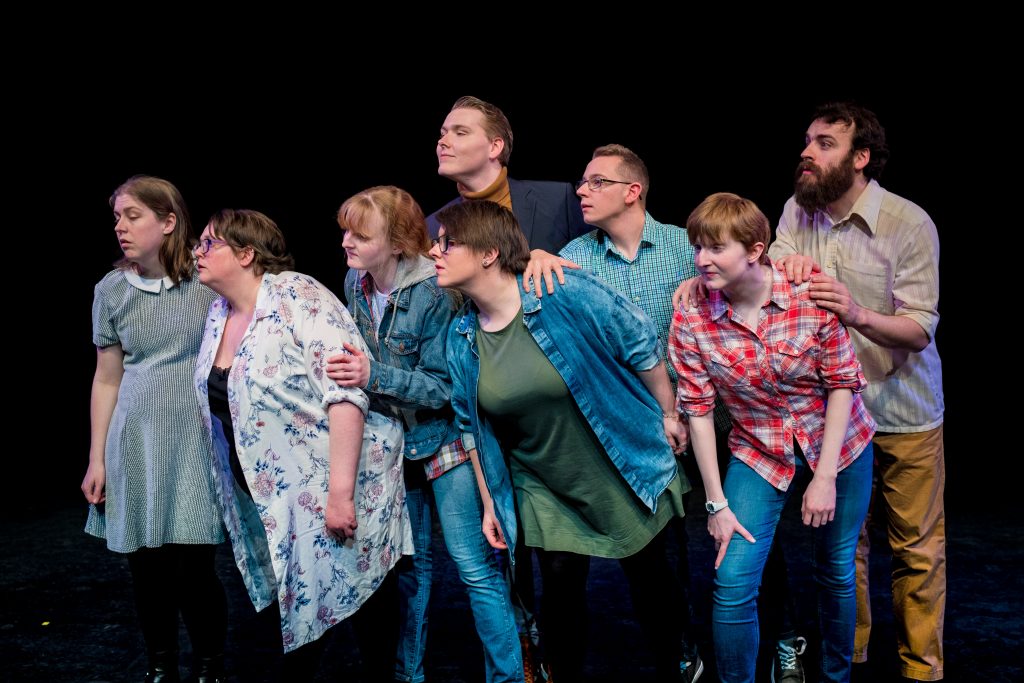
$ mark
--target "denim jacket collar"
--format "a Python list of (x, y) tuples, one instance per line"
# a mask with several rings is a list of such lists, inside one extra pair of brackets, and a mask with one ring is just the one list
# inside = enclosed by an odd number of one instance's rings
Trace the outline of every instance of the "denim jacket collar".
[[(474, 346), (477, 316), (480, 311), (472, 300), (467, 300), (456, 326), (456, 331), (467, 338), (471, 346)], [(533, 291), (525, 292), (522, 287), (522, 274), (517, 274), (516, 278), (518, 291), (521, 298), (521, 304), (524, 316), (536, 313), (542, 309), (542, 300), (537, 298)]]

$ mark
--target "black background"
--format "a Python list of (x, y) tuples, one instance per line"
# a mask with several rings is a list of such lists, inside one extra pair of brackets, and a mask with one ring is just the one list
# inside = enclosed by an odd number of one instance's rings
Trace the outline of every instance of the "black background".
[[(315, 276), (340, 295), (346, 265), (334, 213), (347, 196), (376, 184), (394, 184), (409, 190), (428, 214), (456, 194), (453, 183), (436, 175), (435, 141), (440, 124), (458, 95), (472, 94), (500, 105), (516, 133), (509, 174), (516, 178), (574, 181), (580, 177), (595, 146), (615, 142), (631, 147), (647, 162), (651, 177), (649, 212), (663, 222), (683, 224), (690, 210), (712, 191), (732, 191), (755, 200), (774, 224), (792, 190), (793, 173), (814, 105), (832, 99), (855, 99), (875, 110), (886, 128), (892, 155), (881, 184), (922, 206), (936, 222), (942, 245), (939, 350), (944, 362), (948, 499), (965, 498), (980, 485), (1008, 488), (1008, 478), (993, 482), (981, 459), (995, 441), (995, 416), (977, 415), (980, 393), (975, 375), (985, 355), (975, 345), (977, 282), (957, 266), (962, 233), (981, 230), (980, 194), (968, 189), (973, 151), (962, 141), (980, 129), (985, 98), (967, 70), (960, 76), (926, 59), (909, 58), (903, 66), (870, 70), (822, 65), (814, 75), (782, 59), (768, 67), (754, 56), (746, 70), (704, 70), (680, 56), (659, 61), (657, 75), (603, 66), (616, 60), (577, 59), (553, 70), (510, 64), (480, 76), (429, 54), (394, 70), (366, 60), (356, 64), (339, 59), (252, 62), (226, 54), (198, 69), (166, 61), (77, 60), (69, 53), (58, 71), (37, 77), (30, 86), (31, 106), (17, 107), (27, 120), (9, 130), (11, 147), (26, 154), (18, 175), (26, 190), (17, 242), (28, 240), (18, 271), (33, 274), (18, 286), (26, 289), (22, 346), (30, 356), (13, 355), (18, 392), (25, 399), (11, 424), (12, 440), (20, 450), (14, 469), (32, 483), (45, 474), (45, 498), (34, 485), (25, 490), (32, 503), (75, 498), (87, 461), (89, 437), (88, 404), (95, 354), (89, 329), (93, 287), (119, 256), (107, 197), (132, 174), (146, 173), (171, 179), (185, 195), (197, 233), (213, 211), (224, 207), (260, 209), (283, 228), (299, 270)], [(198, 46), (216, 52), (216, 43)]]

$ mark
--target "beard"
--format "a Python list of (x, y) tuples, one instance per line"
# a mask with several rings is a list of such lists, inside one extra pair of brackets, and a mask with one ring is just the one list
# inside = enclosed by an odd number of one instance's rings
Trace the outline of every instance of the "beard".
[[(853, 150), (837, 165), (826, 171), (809, 161), (801, 161), (796, 170), (794, 185), (795, 200), (802, 209), (810, 214), (823, 209), (840, 198), (852, 187), (855, 178), (854, 157)], [(807, 176), (802, 175), (807, 169), (814, 175)]]

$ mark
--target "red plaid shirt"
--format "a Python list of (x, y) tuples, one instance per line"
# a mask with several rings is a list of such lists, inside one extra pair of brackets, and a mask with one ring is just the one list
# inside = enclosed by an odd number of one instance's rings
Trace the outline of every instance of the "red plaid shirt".
[(859, 394), (867, 385), (847, 331), (834, 314), (818, 307), (808, 297), (808, 283), (795, 287), (772, 264), (773, 284), (771, 297), (759, 311), (756, 331), (737, 317), (721, 292), (715, 291), (693, 311), (676, 310), (671, 329), (669, 355), (679, 377), (677, 396), (679, 409), (693, 416), (701, 416), (713, 409), (716, 392), (721, 396), (734, 422), (728, 443), (733, 454), (779, 490), (787, 490), (795, 473), (794, 439), (813, 470), (817, 464), (824, 433), (826, 400), (829, 389), (848, 388), (855, 392), (850, 421), (838, 463), (841, 471), (857, 458), (874, 435), (875, 425)]

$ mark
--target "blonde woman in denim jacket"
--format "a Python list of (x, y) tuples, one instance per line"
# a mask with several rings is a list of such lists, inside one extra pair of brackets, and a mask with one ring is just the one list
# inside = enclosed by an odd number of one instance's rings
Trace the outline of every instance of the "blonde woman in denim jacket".
[(489, 683), (523, 681), (521, 653), (506, 583), (490, 547), (481, 533), (482, 509), (472, 468), (455, 426), (450, 401), (451, 384), (446, 361), (446, 334), (458, 303), (458, 295), (438, 287), (434, 264), (423, 255), (430, 246), (423, 211), (407, 192), (391, 185), (361, 191), (344, 202), (337, 215), (349, 266), (345, 289), (348, 307), (371, 353), (365, 354), (349, 347), (349, 354), (331, 358), (327, 374), (341, 385), (362, 388), (370, 395), (372, 408), (399, 418), (405, 424), (407, 502), (414, 535), (415, 555), (399, 564), (401, 634), (396, 659), (395, 680), (411, 683), (422, 683), (431, 577), (431, 517), (438, 514), (449, 552), (468, 591), (479, 636), (484, 646), (486, 679)]

